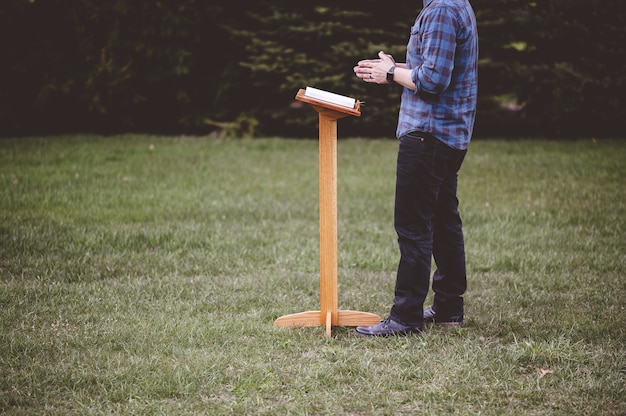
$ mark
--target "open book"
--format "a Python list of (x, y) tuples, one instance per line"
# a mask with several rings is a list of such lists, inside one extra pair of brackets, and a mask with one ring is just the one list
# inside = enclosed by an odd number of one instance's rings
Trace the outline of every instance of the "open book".
[(305, 91), (304, 96), (326, 102), (343, 107), (351, 109), (355, 107), (356, 100), (353, 98), (330, 92), (311, 87), (306, 87)]

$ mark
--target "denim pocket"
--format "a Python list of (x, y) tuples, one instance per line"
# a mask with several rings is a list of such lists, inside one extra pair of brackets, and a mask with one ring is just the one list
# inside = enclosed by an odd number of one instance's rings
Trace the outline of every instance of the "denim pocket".
[(436, 138), (430, 134), (422, 132), (412, 132), (405, 135), (400, 138), (400, 148), (398, 154), (398, 172), (403, 175), (410, 175), (410, 180), (415, 180), (424, 181), (428, 179), (432, 180), (433, 185), (441, 182), (445, 176), (447, 163), (445, 159), (445, 149), (440, 148), (443, 144)]

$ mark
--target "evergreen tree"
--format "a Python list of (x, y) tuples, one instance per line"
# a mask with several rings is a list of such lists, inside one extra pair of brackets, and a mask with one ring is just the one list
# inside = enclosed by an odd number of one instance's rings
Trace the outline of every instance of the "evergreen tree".
[[(401, 89), (398, 85), (379, 86), (363, 83), (353, 75), (352, 68), (360, 58), (374, 57), (381, 49), (403, 62), (410, 28), (422, 6), (422, 1), (396, 3), (383, 11), (384, 4), (371, 0), (318, 1), (313, 4), (283, 0), (248, 2), (233, 0), (228, 2), (121, 0), (114, 1), (8, 0), (0, 1), (0, 45), (5, 63), (0, 68), (0, 135), (45, 134), (80, 132), (108, 133), (135, 132), (205, 134), (214, 131), (243, 135), (315, 136), (317, 114), (293, 99), (299, 88), (311, 86), (355, 97), (363, 102), (361, 118), (348, 118), (341, 123), (342, 137), (355, 135), (393, 137)], [(531, 135), (561, 137), (622, 135), (626, 73), (626, 18), (621, 0), (471, 0), (477, 16), (480, 43), (479, 94), (476, 135)]]

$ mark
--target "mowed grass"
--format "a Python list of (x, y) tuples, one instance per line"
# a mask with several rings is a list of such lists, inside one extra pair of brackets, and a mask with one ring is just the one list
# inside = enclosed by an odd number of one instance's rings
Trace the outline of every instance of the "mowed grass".
[[(166, 414), (259, 415), (477, 415), (624, 415), (626, 410), (626, 140), (536, 141), (474, 140), (460, 175), (460, 198), (466, 236), (469, 288), (466, 297), (466, 326), (455, 330), (431, 328), (422, 336), (372, 340), (354, 335), (353, 328), (336, 327), (328, 340), (324, 328), (273, 328), (273, 320), (286, 314), (319, 309), (318, 149), (316, 140), (257, 139), (243, 140), (128, 135), (112, 137), (82, 136), (0, 140), (0, 413), (15, 415)], [(391, 305), (398, 255), (392, 219), (397, 141), (352, 139), (339, 142), (339, 309), (361, 310), (386, 316)]]

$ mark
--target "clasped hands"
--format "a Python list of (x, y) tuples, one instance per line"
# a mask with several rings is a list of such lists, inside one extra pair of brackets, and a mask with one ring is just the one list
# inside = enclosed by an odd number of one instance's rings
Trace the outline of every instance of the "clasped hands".
[(395, 63), (393, 57), (384, 53), (383, 51), (378, 52), (379, 59), (360, 60), (353, 69), (356, 76), (366, 82), (372, 83), (383, 84), (388, 83), (387, 78), (387, 72)]

